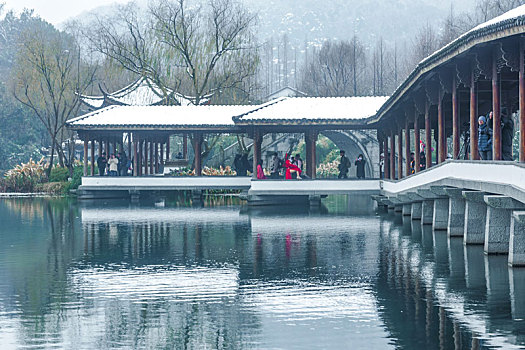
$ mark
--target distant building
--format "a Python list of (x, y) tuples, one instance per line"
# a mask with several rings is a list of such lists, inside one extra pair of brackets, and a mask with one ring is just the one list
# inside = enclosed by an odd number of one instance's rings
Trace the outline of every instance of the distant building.
[[(142, 77), (133, 83), (115, 92), (111, 93), (106, 92), (100, 87), (103, 96), (96, 96), (80, 95), (81, 101), (91, 112), (111, 105), (136, 106), (172, 105), (177, 105), (186, 106), (195, 104), (195, 98), (191, 97), (185, 96), (170, 89), (162, 89), (150, 79), (145, 77)], [(201, 98), (200, 105), (208, 104), (210, 95), (205, 98)]]
[(288, 86), (283, 88), (282, 88), (270, 94), (264, 98), (265, 101), (269, 101), (277, 98), (286, 97), (305, 97), (308, 95), (307, 94), (296, 89)]

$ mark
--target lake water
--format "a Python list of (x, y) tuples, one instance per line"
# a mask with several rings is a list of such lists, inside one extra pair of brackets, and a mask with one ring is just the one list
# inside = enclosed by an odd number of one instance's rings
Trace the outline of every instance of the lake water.
[(192, 207), (180, 202), (167, 202), (163, 207), (150, 203), (132, 204), (125, 202), (78, 203), (67, 199), (0, 199), (0, 349), (414, 349), (461, 349), (518, 348), (525, 345), (525, 270), (508, 268), (505, 256), (484, 256), (481, 246), (463, 246), (461, 239), (448, 239), (446, 233), (387, 214), (377, 214), (369, 197), (329, 197), (318, 211), (288, 207), (251, 209), (223, 201), (207, 202), (204, 207)]

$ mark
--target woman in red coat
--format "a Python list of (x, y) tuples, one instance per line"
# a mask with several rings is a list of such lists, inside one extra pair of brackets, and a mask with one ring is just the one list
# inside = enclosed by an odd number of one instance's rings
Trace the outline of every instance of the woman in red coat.
[(291, 162), (288, 157), (288, 155), (286, 155), (286, 160), (284, 165), (286, 169), (285, 175), (285, 179), (292, 179), (291, 172), (292, 171), (296, 171), (297, 173), (297, 179), (301, 179), (300, 175), (301, 173), (301, 169), (297, 166), (291, 163)]

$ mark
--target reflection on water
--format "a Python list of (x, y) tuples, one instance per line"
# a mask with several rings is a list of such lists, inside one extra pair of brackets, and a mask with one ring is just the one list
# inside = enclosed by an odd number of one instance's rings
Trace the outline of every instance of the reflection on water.
[(515, 348), (525, 344), (525, 270), (507, 268), (505, 256), (484, 256), (480, 246), (464, 246), (459, 238), (447, 238), (446, 231), (433, 231), (431, 226), (390, 214), (375, 215), (369, 196), (324, 198), (324, 206), (314, 211), (299, 207), (244, 208), (229, 200), (209, 201), (197, 209), (184, 201), (134, 204), (117, 201), (78, 204), (71, 200), (28, 199), (20, 200), (0, 200), (0, 309), (0, 339), (3, 349), (26, 347), (91, 349), (130, 348), (211, 348), (215, 349), (264, 348), (357, 348), (450, 349)]

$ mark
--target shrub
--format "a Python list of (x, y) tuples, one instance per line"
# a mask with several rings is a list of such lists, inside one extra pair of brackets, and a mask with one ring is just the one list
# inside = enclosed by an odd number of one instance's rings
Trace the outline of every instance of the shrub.
[(49, 182), (45, 183), (35, 184), (34, 190), (37, 192), (41, 192), (55, 195), (59, 195), (64, 194), (67, 190), (69, 183), (67, 182)]
[(83, 174), (83, 166), (81, 165), (75, 165), (73, 169), (73, 174), (72, 178), (70, 182), (68, 182), (67, 186), (64, 190), (64, 193), (68, 193), (71, 190), (75, 190), (81, 185), (81, 181)]
[(64, 182), (68, 181), (69, 175), (70, 177), (69, 170), (65, 167), (56, 166), (51, 169), (51, 172), (49, 178), (49, 182)]
[(18, 165), (14, 168), (8, 171), (4, 180), (5, 191), (20, 192), (32, 192), (35, 185), (42, 182), (45, 178), (45, 168), (43, 158), (40, 161), (36, 162), (30, 159), (28, 163)]

